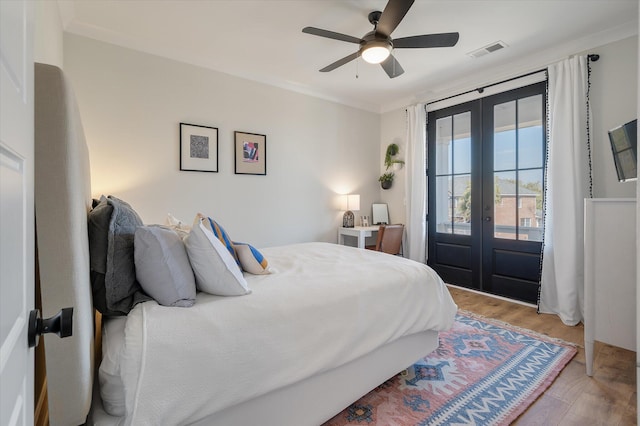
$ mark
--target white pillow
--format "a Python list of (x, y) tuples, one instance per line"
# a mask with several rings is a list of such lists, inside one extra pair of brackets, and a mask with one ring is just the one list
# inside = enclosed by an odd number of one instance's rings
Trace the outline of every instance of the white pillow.
[(196, 280), (196, 285), (199, 290), (210, 294), (222, 296), (236, 296), (252, 293), (238, 265), (225, 246), (215, 236), (208, 226), (208, 221), (201, 215), (197, 215), (191, 230), (184, 241), (187, 252)]
[(161, 305), (179, 307), (191, 307), (195, 303), (196, 291), (194, 276), (183, 242), (179, 235), (171, 229), (159, 226), (140, 226), (136, 228), (134, 239), (134, 256), (136, 276), (144, 291)]
[(166, 225), (172, 229), (183, 239), (186, 237), (191, 229), (191, 226), (186, 224), (175, 217), (169, 212), (166, 219)]
[(169, 227), (181, 229), (189, 231), (191, 227), (180, 220), (178, 219), (170, 213), (168, 213), (166, 219), (166, 225), (171, 226)]
[(124, 385), (121, 375), (121, 355), (123, 351), (125, 339), (125, 325), (127, 317), (123, 316), (114, 316), (112, 317), (103, 317), (102, 338), (102, 358), (99, 370), (100, 393), (104, 409), (110, 415), (120, 417), (126, 415)]

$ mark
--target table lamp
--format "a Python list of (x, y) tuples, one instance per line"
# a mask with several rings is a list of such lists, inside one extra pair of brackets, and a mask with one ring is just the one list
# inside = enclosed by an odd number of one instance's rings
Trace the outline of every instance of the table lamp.
[(360, 196), (357, 194), (350, 194), (346, 196), (346, 211), (343, 217), (343, 227), (348, 228), (354, 228), (355, 218), (353, 211), (359, 211), (360, 207)]

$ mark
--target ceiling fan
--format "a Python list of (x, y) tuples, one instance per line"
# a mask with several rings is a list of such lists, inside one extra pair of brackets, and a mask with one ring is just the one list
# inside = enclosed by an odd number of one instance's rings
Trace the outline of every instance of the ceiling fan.
[(361, 38), (313, 27), (304, 27), (302, 32), (332, 39), (358, 44), (360, 48), (355, 52), (321, 69), (320, 72), (329, 72), (361, 56), (365, 61), (375, 64), (379, 63), (390, 78), (394, 78), (404, 73), (403, 69), (391, 53), (392, 49), (399, 48), (418, 48), (451, 47), (457, 43), (459, 38), (459, 32), (419, 35), (392, 39), (391, 34), (400, 23), (414, 2), (414, 0), (389, 0), (383, 12), (377, 11), (371, 12), (368, 16), (369, 21), (374, 27), (373, 31), (367, 33)]

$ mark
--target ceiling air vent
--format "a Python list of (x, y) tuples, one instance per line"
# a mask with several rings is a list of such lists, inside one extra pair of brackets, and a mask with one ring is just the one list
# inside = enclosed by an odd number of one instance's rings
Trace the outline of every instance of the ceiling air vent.
[(507, 47), (506, 43), (501, 41), (497, 41), (474, 51), (468, 53), (468, 55), (474, 58), (478, 58), (501, 49)]

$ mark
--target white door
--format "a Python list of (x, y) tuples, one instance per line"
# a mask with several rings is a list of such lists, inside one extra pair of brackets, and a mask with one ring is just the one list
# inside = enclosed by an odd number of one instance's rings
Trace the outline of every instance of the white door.
[(33, 72), (33, 3), (19, 0), (0, 0), (0, 240), (0, 425), (33, 425), (34, 371), (34, 351), (28, 348), (27, 339), (28, 316), (34, 305), (34, 177)]

